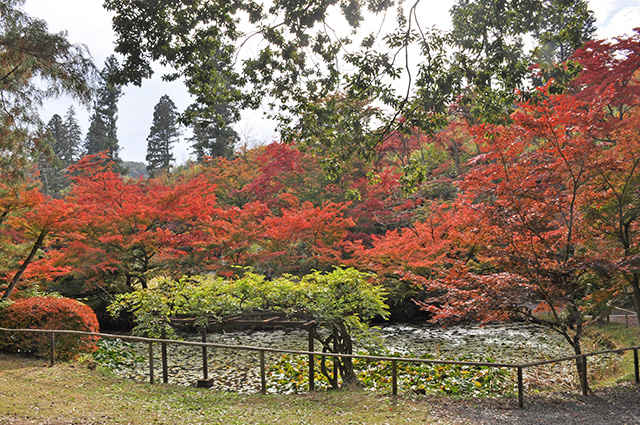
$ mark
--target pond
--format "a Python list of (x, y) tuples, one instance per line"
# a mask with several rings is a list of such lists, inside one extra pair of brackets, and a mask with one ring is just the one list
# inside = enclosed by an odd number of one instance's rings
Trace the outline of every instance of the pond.
[[(355, 351), (360, 354), (390, 355), (394, 354), (406, 357), (418, 357), (426, 355), (436, 359), (490, 359), (497, 362), (514, 363), (563, 357), (572, 354), (570, 347), (560, 335), (549, 330), (522, 323), (482, 325), (443, 328), (426, 325), (404, 324), (393, 324), (381, 326), (372, 329), (373, 338), (357, 338)], [(260, 388), (259, 356), (258, 352), (208, 348), (209, 377), (215, 378), (213, 389), (242, 392), (257, 392)], [(297, 350), (306, 350), (308, 346), (308, 335), (306, 331), (295, 329), (277, 329), (273, 330), (244, 330), (209, 334), (206, 341), (230, 345), (246, 345)], [(184, 385), (193, 385), (197, 379), (202, 378), (202, 365), (201, 348), (169, 344), (168, 349), (168, 364), (169, 382)], [(574, 387), (576, 383), (574, 368), (570, 361), (558, 364), (527, 370), (525, 379), (528, 387)], [(131, 344), (130, 349), (138, 353), (140, 361), (126, 365), (122, 364), (113, 370), (117, 375), (141, 381), (148, 381), (148, 346), (144, 344)], [(591, 360), (590, 372), (595, 373), (609, 366), (613, 356)], [(154, 344), (155, 382), (161, 382), (160, 344)], [(282, 361), (282, 354), (267, 353), (266, 358), (267, 367)], [(201, 336), (194, 334), (183, 334), (185, 340), (201, 341)], [(299, 365), (301, 378), (307, 374), (304, 368)], [(320, 351), (319, 342), (314, 349)], [(268, 386), (275, 391), (273, 385)]]

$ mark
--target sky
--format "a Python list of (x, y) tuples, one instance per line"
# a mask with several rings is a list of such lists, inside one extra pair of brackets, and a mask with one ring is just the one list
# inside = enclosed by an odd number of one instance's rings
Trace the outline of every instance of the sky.
[[(98, 68), (102, 68), (106, 57), (113, 53), (116, 37), (111, 28), (112, 14), (102, 9), (102, 0), (26, 0), (24, 9), (29, 15), (45, 20), (51, 32), (67, 31), (69, 40), (73, 43), (81, 43), (87, 46)], [(118, 136), (121, 149), (120, 156), (126, 161), (145, 161), (147, 140), (152, 121), (154, 107), (162, 95), (168, 94), (181, 111), (191, 103), (189, 96), (181, 82), (165, 82), (161, 80), (162, 68), (158, 64), (154, 77), (144, 81), (141, 87), (129, 86), (125, 87), (119, 103), (118, 126)], [(592, 0), (588, 3), (596, 16), (597, 38), (609, 38), (631, 32), (632, 28), (640, 25), (640, 5), (637, 0)], [(275, 123), (265, 118), (263, 110), (244, 112), (241, 121), (234, 126), (241, 137), (241, 142), (249, 142), (253, 144), (267, 144), (275, 138)], [(419, 15), (425, 27), (435, 26), (446, 31), (450, 25), (448, 11), (455, 0), (423, 1)], [(46, 123), (54, 114), (64, 115), (69, 106), (74, 105), (84, 134), (88, 128), (89, 110), (67, 98), (48, 100), (40, 114)], [(178, 163), (182, 163), (188, 159), (189, 149), (185, 133), (182, 141), (174, 147), (174, 155)]]

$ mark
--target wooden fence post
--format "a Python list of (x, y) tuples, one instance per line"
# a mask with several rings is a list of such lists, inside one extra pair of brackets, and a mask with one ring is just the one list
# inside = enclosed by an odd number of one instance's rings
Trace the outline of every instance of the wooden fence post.
[(154, 368), (153, 347), (153, 343), (151, 340), (148, 344), (149, 365), (149, 374), (150, 384), (154, 384)]
[[(314, 393), (315, 389), (315, 359), (313, 354), (309, 354), (309, 370), (308, 375), (309, 383), (309, 391)], [(308, 332), (308, 348), (309, 352), (314, 352), (314, 335), (315, 323), (309, 325)]]
[(392, 360), (392, 394), (393, 396), (397, 396), (398, 391), (397, 384), (397, 362), (396, 360)]
[(55, 332), (52, 332), (48, 335), (50, 335), (50, 367), (54, 366), (55, 360)]
[(523, 369), (521, 366), (517, 366), (517, 374), (518, 396), (518, 404), (519, 408), (523, 408), (524, 406), (524, 397), (523, 376)]
[[(203, 365), (203, 376), (204, 380), (208, 380), (208, 365), (207, 352), (207, 348), (204, 344), (202, 347)], [(202, 342), (206, 344), (207, 340), (206, 329), (203, 329), (202, 334)]]
[[(168, 371), (167, 350), (167, 346), (166, 342), (162, 342), (161, 345), (161, 351), (162, 367), (163, 379), (163, 383), (168, 383)], [(166, 332), (163, 328), (161, 335), (162, 339), (166, 339)]]
[[(337, 386), (339, 377), (338, 374), (338, 365), (339, 357), (333, 357), (333, 377)], [(337, 345), (336, 338), (334, 338), (333, 345), (333, 352), (336, 353), (337, 351)], [(339, 388), (339, 386), (336, 387)]]
[(636, 383), (640, 383), (640, 372), (639, 363), (638, 350), (636, 347), (634, 350), (634, 365), (635, 381)]
[(260, 363), (261, 385), (261, 392), (262, 394), (266, 394), (266, 375), (265, 358), (265, 354), (264, 350), (260, 350)]
[[(208, 365), (207, 346), (202, 344), (202, 356), (203, 374), (203, 378), (196, 381), (196, 386), (200, 388), (209, 388), (213, 386), (213, 379), (208, 377)], [(207, 335), (206, 328), (202, 328), (202, 343), (205, 344), (207, 343)]]

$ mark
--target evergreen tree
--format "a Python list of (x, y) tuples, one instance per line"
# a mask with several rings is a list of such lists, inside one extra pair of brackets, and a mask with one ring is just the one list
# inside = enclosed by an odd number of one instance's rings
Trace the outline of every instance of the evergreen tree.
[(46, 139), (53, 153), (41, 158), (38, 163), (39, 177), (42, 185), (41, 190), (44, 194), (51, 195), (56, 194), (60, 181), (64, 178), (59, 174), (63, 167), (62, 162), (56, 152), (56, 146), (60, 140), (65, 139), (65, 132), (63, 119), (57, 114), (54, 114), (47, 125), (47, 129)]
[(85, 153), (90, 154), (107, 153), (108, 160), (118, 163), (122, 162), (118, 154), (120, 149), (117, 137), (117, 124), (118, 102), (122, 94), (121, 86), (112, 83), (113, 75), (118, 72), (119, 65), (115, 56), (111, 55), (106, 59), (104, 67), (100, 74), (100, 81), (98, 86), (89, 128), (85, 142)]
[(58, 114), (54, 114), (48, 123), (47, 128), (48, 132), (51, 137), (51, 147), (53, 148), (53, 152), (59, 157), (59, 150), (61, 145), (66, 137), (66, 131), (64, 121)]
[(64, 118), (64, 123), (65, 137), (64, 142), (56, 153), (67, 165), (71, 164), (77, 161), (81, 153), (82, 136), (82, 132), (76, 116), (76, 113), (72, 105), (70, 106), (67, 111)]
[(226, 118), (226, 122), (210, 122), (204, 119), (198, 118), (193, 120), (192, 126), (193, 130), (193, 136), (189, 139), (191, 143), (198, 162), (202, 162), (205, 157), (230, 157), (233, 153), (233, 149), (239, 138), (238, 134), (229, 124), (234, 121), (232, 112), (228, 106), (224, 105), (220, 105), (216, 107), (216, 116)]
[(53, 154), (40, 160), (39, 167), (43, 193), (53, 196), (59, 196), (70, 184), (66, 171), (67, 167), (76, 161), (80, 149), (81, 135), (80, 127), (75, 116), (75, 111), (73, 107), (69, 107), (64, 119), (56, 114), (51, 118), (47, 125), (47, 137)]
[(90, 122), (84, 146), (84, 153), (87, 155), (93, 155), (102, 152), (106, 152), (109, 157), (113, 160), (117, 155), (117, 150), (110, 148), (113, 144), (109, 140), (107, 133), (107, 127), (101, 114), (94, 110), (90, 118)]
[(163, 95), (154, 108), (153, 121), (147, 141), (148, 142), (146, 160), (148, 164), (147, 167), (150, 177), (154, 177), (162, 172), (168, 172), (174, 159), (171, 151), (171, 147), (177, 140), (180, 135), (180, 130), (177, 122), (178, 114), (176, 106), (168, 95)]

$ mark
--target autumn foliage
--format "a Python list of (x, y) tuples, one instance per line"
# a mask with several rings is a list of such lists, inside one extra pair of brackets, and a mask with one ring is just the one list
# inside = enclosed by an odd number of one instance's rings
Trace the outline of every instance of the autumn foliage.
[[(95, 313), (88, 306), (73, 299), (48, 297), (31, 297), (19, 299), (0, 309), (0, 327), (15, 329), (52, 329), (73, 330), (89, 332), (98, 332), (99, 327)], [(0, 349), (23, 354), (28, 353), (45, 357), (49, 351), (50, 343), (49, 334), (26, 332), (2, 332), (0, 336)], [(56, 348), (56, 356), (62, 359), (67, 359), (75, 357), (79, 354), (95, 350), (96, 336), (57, 335), (55, 340)]]
[(276, 143), (178, 169), (171, 174), (148, 180), (124, 178), (94, 157), (87, 157), (70, 170), (74, 181), (68, 196), (60, 202), (48, 199), (29, 186), (0, 187), (0, 249), (9, 254), (0, 261), (0, 277), (4, 286), (77, 284), (84, 293), (113, 294), (147, 287), (152, 277), (178, 277), (206, 273), (230, 276), (243, 273), (248, 267), (272, 280), (287, 273), (300, 276), (345, 265), (380, 275), (391, 300), (412, 300), (439, 322), (523, 319), (540, 323), (539, 311), (545, 310), (552, 319), (544, 323), (563, 334), (577, 353), (584, 322), (605, 313), (611, 303), (632, 303), (640, 310), (640, 195), (640, 123), (639, 102), (640, 32), (631, 36), (586, 43), (563, 67), (577, 70), (574, 80), (550, 81), (523, 96), (514, 113), (495, 124), (472, 122), (460, 105), (452, 104), (447, 128), (432, 135), (394, 133), (380, 140), (367, 163), (360, 158), (342, 158), (340, 172), (327, 173), (321, 155), (307, 153), (294, 143)]
[[(0, 288), (4, 287), (2, 298), (7, 299), (18, 285), (22, 279), (49, 279), (68, 273), (70, 269), (66, 266), (57, 266), (50, 263), (38, 263), (39, 252), (54, 243), (56, 235), (69, 227), (73, 206), (64, 200), (52, 199), (41, 194), (32, 184), (24, 183), (16, 185), (10, 185), (0, 184), (0, 250)], [(50, 256), (55, 257), (58, 252), (53, 252)]]

